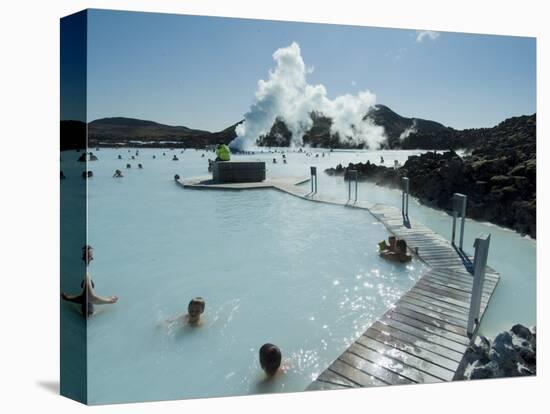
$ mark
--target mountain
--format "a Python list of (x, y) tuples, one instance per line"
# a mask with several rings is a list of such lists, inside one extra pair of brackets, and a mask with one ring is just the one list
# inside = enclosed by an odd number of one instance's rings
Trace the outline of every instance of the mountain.
[[(400, 148), (407, 137), (416, 134), (424, 135), (441, 134), (448, 136), (453, 129), (434, 121), (417, 118), (407, 118), (398, 114), (385, 105), (376, 105), (365, 115), (364, 119), (370, 118), (376, 125), (384, 127), (387, 137), (387, 142), (385, 146), (389, 148)], [(338, 140), (339, 137), (331, 134), (330, 129), (332, 122), (330, 118), (319, 113), (313, 112), (311, 116), (313, 123), (312, 128), (303, 136), (303, 143), (315, 147), (324, 147), (328, 148), (337, 147), (354, 147), (346, 144), (344, 140)], [(291, 136), (290, 132), (282, 119), (277, 119), (269, 133), (263, 136), (258, 139), (258, 144), (265, 146), (287, 146), (290, 144)]]
[(202, 147), (220, 142), (228, 143), (235, 138), (235, 127), (240, 123), (237, 123), (219, 132), (213, 132), (202, 130), (189, 128), (184, 126), (172, 126), (158, 123), (152, 121), (121, 117), (96, 119), (88, 124), (88, 138), (90, 146), (105, 145), (116, 143), (121, 144), (127, 144), (131, 141), (147, 141), (148, 145), (153, 146), (173, 146)]
[[(523, 125), (520, 117), (512, 118), (492, 128), (484, 128), (457, 130), (430, 120), (403, 117), (384, 105), (376, 105), (364, 116), (371, 119), (376, 125), (384, 127), (387, 137), (384, 148), (442, 150), (473, 149), (487, 141), (488, 137), (499, 136), (503, 134), (515, 134), (513, 122), (518, 122)], [(228, 143), (236, 137), (235, 128), (242, 120), (218, 132), (213, 132), (181, 126), (170, 126), (151, 121), (121, 117), (97, 119), (88, 124), (88, 141), (90, 147), (105, 145), (129, 145), (136, 141), (142, 141), (142, 146), (159, 147), (203, 147), (221, 142)], [(311, 112), (313, 125), (303, 136), (303, 143), (313, 147), (336, 148), (356, 148), (358, 147), (340, 140), (338, 136), (330, 133), (332, 119), (318, 112)], [(61, 149), (84, 148), (86, 124), (78, 121), (61, 121)], [(268, 134), (258, 138), (257, 144), (261, 146), (288, 146), (291, 141), (291, 134), (283, 119), (277, 119)]]
[(383, 126), (388, 138), (388, 146), (391, 148), (400, 146), (401, 137), (406, 138), (404, 135), (432, 133), (436, 134), (447, 132), (453, 128), (446, 127), (440, 123), (434, 121), (417, 118), (407, 118), (400, 115), (395, 112), (388, 107), (380, 104), (374, 106), (365, 117), (372, 119), (376, 125)]

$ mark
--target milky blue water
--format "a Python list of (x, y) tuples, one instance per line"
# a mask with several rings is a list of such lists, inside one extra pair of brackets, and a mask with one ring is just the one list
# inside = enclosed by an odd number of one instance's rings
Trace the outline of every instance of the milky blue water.
[[(231, 192), (185, 190), (173, 181), (174, 173), (184, 177), (207, 176), (207, 158), (214, 155), (191, 150), (141, 149), (136, 160), (128, 159), (135, 151), (102, 149), (96, 153), (100, 160), (88, 163), (95, 176), (88, 181), (88, 236), (95, 258), (89, 269), (99, 295), (119, 295), (118, 304), (102, 306), (88, 324), (88, 390), (90, 403), (103, 403), (219, 396), (302, 390), (336, 357), (419, 278), (425, 268), (418, 260), (404, 267), (385, 262), (378, 257), (376, 243), (387, 236), (386, 229), (365, 211), (309, 202), (270, 190)], [(466, 239), (470, 245), (478, 231), (490, 231), (493, 237), (489, 261), (503, 276), (482, 325), (483, 333), (491, 334), (516, 323), (535, 324), (535, 242), (504, 229), (467, 220)], [(283, 164), (280, 154), (260, 154), (233, 158), (268, 161), (268, 177), (307, 175), (311, 164), (319, 167), (319, 193), (347, 198), (347, 185), (342, 178), (325, 176), (320, 170), (342, 163), (380, 160), (381, 153), (388, 164), (396, 159), (402, 164), (415, 151), (390, 151), (382, 152), (335, 152), (318, 157), (287, 153), (288, 164)], [(273, 382), (265, 382), (258, 361), (258, 348), (267, 341), (280, 346), (288, 371)], [(412, 202), (409, 214), (449, 238), (450, 216)], [(203, 325), (197, 329), (168, 321), (182, 315), (192, 297), (203, 296), (207, 302)], [(399, 192), (360, 182), (359, 199), (401, 205)], [(85, 166), (75, 161), (79, 154), (68, 152), (62, 153), (62, 167), (68, 177), (61, 185), (73, 186)], [(125, 176), (119, 180), (111, 177), (117, 167)], [(170, 160), (175, 153), (180, 161)]]

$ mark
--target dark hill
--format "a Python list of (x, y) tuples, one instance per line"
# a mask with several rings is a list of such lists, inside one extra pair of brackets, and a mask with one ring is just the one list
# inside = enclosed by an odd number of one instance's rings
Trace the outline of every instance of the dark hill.
[[(121, 117), (99, 119), (88, 123), (89, 146), (110, 145), (116, 144), (121, 145), (127, 144), (131, 141), (144, 141), (150, 146), (171, 146), (202, 147), (220, 142), (229, 143), (236, 135), (234, 131), (237, 123), (221, 131), (212, 133), (204, 130), (193, 129), (183, 126), (174, 126), (166, 125), (151, 121)], [(170, 141), (168, 144), (162, 141)]]
[(399, 188), (402, 175), (410, 178), (410, 193), (425, 204), (447, 210), (451, 209), (451, 201), (453, 193), (462, 193), (468, 195), (468, 204), (467, 215), (472, 218), (487, 221), (511, 228), (521, 233), (536, 237), (536, 114), (510, 118), (491, 128), (461, 131), (476, 146), (470, 153), (462, 158), (453, 151), (441, 153), (430, 152), (417, 156), (411, 156), (401, 168), (396, 169), (367, 163), (351, 164), (346, 167), (340, 165), (325, 171), (330, 175), (345, 175), (348, 168), (357, 170), (360, 179), (373, 181), (378, 184)]

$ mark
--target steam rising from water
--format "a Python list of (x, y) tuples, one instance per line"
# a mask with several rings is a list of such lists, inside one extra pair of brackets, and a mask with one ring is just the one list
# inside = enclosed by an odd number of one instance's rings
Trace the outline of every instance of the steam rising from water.
[(378, 148), (381, 142), (386, 139), (384, 128), (376, 125), (369, 118), (363, 119), (376, 102), (376, 96), (368, 90), (360, 92), (356, 95), (347, 94), (339, 96), (332, 100), (327, 97), (327, 92), (323, 84), (311, 85), (307, 83), (306, 76), (311, 70), (307, 68), (302, 58), (299, 45), (294, 41), (290, 46), (278, 49), (273, 55), (276, 65), (274, 69), (269, 71), (269, 79), (259, 80), (255, 95), (256, 100), (244, 117), (244, 122), (236, 127), (237, 136), (230, 144), (232, 148), (241, 149), (254, 144), (259, 136), (267, 134), (277, 118), (283, 120), (292, 134), (291, 146), (303, 146), (303, 136), (313, 125), (310, 113), (318, 112), (332, 119), (331, 134), (338, 134), (340, 142), (352, 144), (365, 144), (370, 148)]
[(407, 128), (400, 134), (399, 139), (401, 141), (407, 138), (412, 134), (417, 132), (417, 123), (416, 119), (413, 119), (413, 122), (411, 126)]

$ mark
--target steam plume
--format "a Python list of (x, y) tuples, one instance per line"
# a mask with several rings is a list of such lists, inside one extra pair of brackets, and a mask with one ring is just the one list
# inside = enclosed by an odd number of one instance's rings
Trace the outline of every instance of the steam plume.
[(236, 127), (237, 136), (230, 144), (233, 148), (242, 149), (254, 144), (259, 136), (267, 134), (278, 117), (284, 122), (292, 134), (291, 146), (303, 146), (302, 136), (312, 127), (311, 113), (315, 111), (332, 119), (331, 134), (338, 134), (340, 141), (355, 144), (367, 144), (369, 148), (377, 148), (386, 137), (383, 127), (377, 126), (369, 119), (364, 119), (367, 112), (376, 104), (376, 96), (368, 90), (360, 92), (356, 95), (347, 94), (339, 96), (332, 100), (327, 97), (327, 92), (323, 84), (311, 85), (307, 83), (306, 76), (309, 72), (302, 58), (299, 45), (294, 41), (290, 46), (276, 50), (273, 55), (276, 65), (274, 69), (269, 71), (268, 80), (259, 80), (254, 102), (244, 117), (244, 122)]

